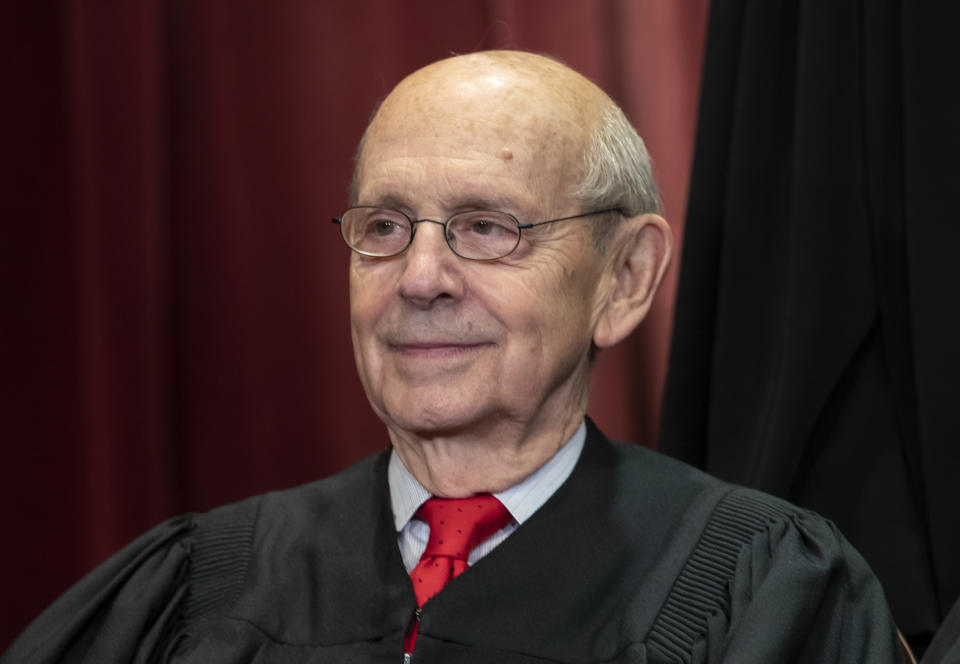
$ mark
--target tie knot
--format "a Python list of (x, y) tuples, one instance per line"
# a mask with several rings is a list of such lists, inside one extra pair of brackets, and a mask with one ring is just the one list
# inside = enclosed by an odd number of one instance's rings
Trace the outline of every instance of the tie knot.
[(466, 562), (470, 551), (483, 541), (508, 524), (511, 519), (511, 515), (498, 499), (487, 493), (469, 498), (459, 499), (432, 498), (426, 501), (416, 514), (430, 526), (429, 540), (424, 555), (437, 556), (446, 556)]

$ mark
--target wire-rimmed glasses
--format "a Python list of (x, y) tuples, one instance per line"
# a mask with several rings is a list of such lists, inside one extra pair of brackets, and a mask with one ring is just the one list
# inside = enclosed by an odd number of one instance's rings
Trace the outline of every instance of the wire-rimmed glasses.
[(401, 254), (412, 244), (418, 223), (432, 223), (440, 225), (444, 228), (444, 237), (448, 246), (456, 255), (469, 260), (494, 260), (502, 258), (513, 252), (519, 244), (522, 230), (556, 222), (619, 211), (615, 209), (600, 210), (523, 225), (511, 214), (499, 211), (473, 210), (454, 214), (444, 222), (428, 219), (413, 219), (398, 210), (366, 206), (349, 207), (340, 217), (333, 218), (332, 222), (339, 225), (342, 238), (353, 251), (366, 256), (387, 258)]

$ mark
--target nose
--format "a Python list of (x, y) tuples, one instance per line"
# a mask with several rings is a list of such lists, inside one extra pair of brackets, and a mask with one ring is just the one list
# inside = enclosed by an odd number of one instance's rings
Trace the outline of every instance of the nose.
[(398, 289), (400, 296), (420, 308), (428, 308), (440, 302), (459, 300), (463, 294), (462, 275), (460, 269), (460, 260), (447, 245), (444, 236), (445, 230), (442, 224), (427, 219), (417, 222), (416, 230), (412, 244), (400, 258), (404, 261), (403, 270), (398, 283)]

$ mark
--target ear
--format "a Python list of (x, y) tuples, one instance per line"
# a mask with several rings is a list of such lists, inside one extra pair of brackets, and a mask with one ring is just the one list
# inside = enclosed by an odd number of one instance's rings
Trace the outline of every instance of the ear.
[(672, 248), (672, 234), (667, 223), (661, 216), (654, 214), (644, 214), (624, 221), (607, 249), (609, 253), (608, 274), (612, 278), (611, 289), (598, 319), (593, 338), (594, 344), (600, 348), (610, 347), (627, 337), (647, 315), (654, 295), (662, 280), (669, 262)]

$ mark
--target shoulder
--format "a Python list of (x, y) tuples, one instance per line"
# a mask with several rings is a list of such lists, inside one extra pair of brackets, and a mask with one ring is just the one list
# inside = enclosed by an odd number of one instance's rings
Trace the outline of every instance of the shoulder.
[(807, 555), (834, 561), (852, 560), (859, 565), (860, 557), (845, 540), (833, 523), (816, 513), (764, 492), (723, 481), (681, 461), (635, 444), (612, 441), (593, 427), (594, 444), (606, 448), (613, 467), (613, 481), (619, 487), (620, 501), (629, 510), (647, 510), (651, 504), (672, 515), (671, 521), (683, 524), (693, 547), (711, 556), (722, 549), (725, 556), (750, 555), (749, 549), (758, 537), (767, 538), (770, 547), (787, 546), (805, 548)]
[(346, 514), (357, 496), (365, 492), (376, 494), (381, 464), (385, 467), (385, 454), (365, 460), (334, 476), (296, 488), (256, 496), (200, 513), (187, 514), (162, 522), (124, 547), (78, 582), (34, 620), (3, 656), (4, 662), (116, 661), (116, 652), (131, 653), (130, 661), (153, 661), (159, 652), (173, 652), (198, 637), (212, 620), (227, 614), (240, 598), (263, 542), (275, 536), (278, 541), (295, 539), (297, 530), (321, 531), (323, 521), (303, 525), (318, 515)]
[(902, 661), (883, 591), (870, 568), (832, 522), (814, 512), (764, 492), (724, 482), (672, 458), (638, 446), (607, 441), (616, 464), (617, 479), (632, 511), (642, 510), (654, 503), (672, 525), (663, 533), (676, 532), (682, 545), (672, 550), (684, 561), (677, 570), (647, 637), (650, 648), (666, 657), (684, 657), (701, 647), (736, 658), (748, 650), (760, 653), (754, 661), (774, 662), (813, 661), (885, 662)]
[[(814, 513), (767, 493), (726, 482), (675, 458), (637, 444), (615, 441), (606, 436), (588, 419), (588, 442), (593, 465), (606, 465), (608, 472), (629, 501), (663, 501), (681, 504), (683, 509), (701, 508), (705, 510), (709, 520), (714, 519), (721, 523), (750, 523), (757, 527), (791, 519), (823, 523), (826, 528), (835, 531), (832, 525)], [(598, 464), (597, 458), (605, 459)]]
[(323, 540), (325, 535), (341, 532), (343, 526), (363, 521), (362, 512), (375, 511), (382, 503), (381, 498), (386, 486), (385, 473), (387, 455), (382, 453), (363, 460), (332, 476), (300, 486), (256, 496), (190, 517), (193, 525), (190, 540), (190, 569), (188, 578), (191, 589), (184, 615), (190, 618), (201, 613), (206, 617), (215, 617), (229, 608), (244, 586), (253, 559), (267, 540), (275, 557), (297, 548), (304, 539)]
[(692, 526), (696, 523), (696, 548), (711, 555), (722, 548), (727, 555), (748, 556), (758, 537), (765, 538), (770, 548), (787, 547), (809, 559), (814, 558), (832, 563), (861, 565), (862, 560), (832, 522), (813, 511), (762, 491), (726, 482), (678, 460), (655, 451), (633, 444), (608, 441), (618, 460), (617, 465), (621, 483), (627, 487), (633, 501), (642, 496), (645, 501), (661, 501), (665, 504), (677, 503), (684, 513), (683, 522)]
[(253, 528), (261, 519), (261, 513), (281, 524), (287, 523), (291, 519), (314, 519), (319, 516), (334, 514), (353, 505), (359, 497), (375, 492), (384, 486), (387, 454), (382, 453), (364, 459), (334, 475), (299, 486), (255, 496), (237, 502), (224, 505), (204, 513), (190, 515), (200, 536), (215, 537), (219, 534), (225, 535), (235, 529)]
[[(609, 496), (606, 501), (598, 504), (598, 508), (610, 502), (612, 509), (627, 519), (634, 519), (638, 510), (645, 515), (662, 517), (654, 520), (668, 529), (681, 522), (687, 524), (686, 534), (693, 536), (709, 519), (715, 506), (736, 487), (699, 470), (683, 462), (637, 444), (611, 440), (587, 419), (587, 439), (580, 461), (572, 479), (579, 484), (578, 493), (601, 491)], [(648, 529), (652, 525), (645, 520), (645, 525)]]
[[(653, 661), (729, 661), (748, 662), (845, 661), (892, 661), (883, 657), (875, 659), (818, 657), (828, 651), (856, 650), (853, 632), (873, 624), (868, 636), (889, 644), (889, 620), (878, 583), (858, 556), (827, 519), (769, 494), (724, 482), (674, 459), (636, 445), (613, 442), (591, 425), (580, 462), (566, 483), (516, 535), (523, 554), (543, 560), (543, 551), (558, 551), (543, 573), (525, 571), (524, 583), (531, 594), (542, 593), (564, 569), (579, 585), (577, 596), (604, 597), (590, 616), (621, 616), (608, 625), (599, 618), (583, 619), (589, 628), (608, 635), (624, 649), (643, 642)], [(739, 648), (767, 648), (760, 657), (744, 658), (734, 654)], [(710, 651), (705, 660), (690, 656)]]

